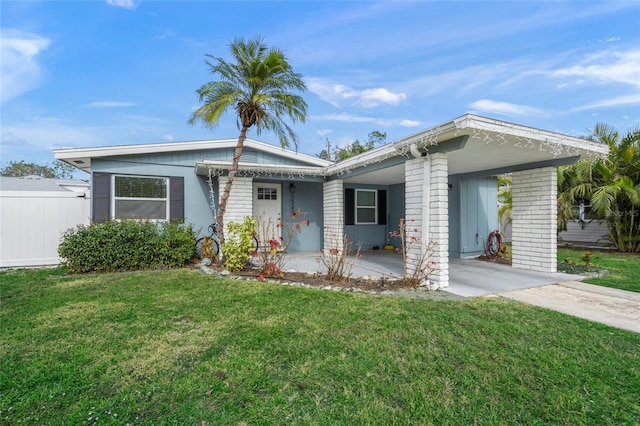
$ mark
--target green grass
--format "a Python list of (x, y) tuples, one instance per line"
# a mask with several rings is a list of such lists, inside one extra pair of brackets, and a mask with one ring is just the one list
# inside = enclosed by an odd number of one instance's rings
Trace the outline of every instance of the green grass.
[(25, 424), (385, 424), (640, 424), (640, 335), (498, 298), (471, 299), (460, 302), (404, 299), (360, 294), (337, 293), (267, 284), (216, 279), (188, 270), (66, 276), (59, 270), (9, 272), (0, 274), (1, 315), (0, 356), (0, 424)]
[(579, 249), (558, 248), (558, 264), (565, 262), (565, 258), (579, 265), (584, 265), (582, 258), (587, 251), (593, 254), (590, 261), (595, 269), (607, 269), (607, 274), (601, 277), (588, 278), (583, 282), (609, 287), (636, 292), (640, 292), (640, 255), (636, 254), (622, 253), (611, 251), (598, 251)]

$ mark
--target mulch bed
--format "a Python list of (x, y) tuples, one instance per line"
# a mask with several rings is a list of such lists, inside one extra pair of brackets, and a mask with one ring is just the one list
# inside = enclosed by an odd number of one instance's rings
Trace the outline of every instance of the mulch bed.
[(491, 256), (482, 255), (476, 258), (478, 260), (496, 263), (509, 265), (513, 264), (510, 257), (492, 256)]
[[(284, 272), (282, 277), (266, 277), (265, 279), (282, 283), (302, 283), (312, 287), (322, 288), (327, 286), (343, 288), (356, 288), (365, 291), (372, 291), (376, 292), (389, 291), (393, 291), (418, 288), (416, 284), (411, 282), (399, 279), (386, 279), (378, 278), (374, 279), (363, 277), (351, 277), (342, 281), (329, 280), (324, 276), (320, 274), (311, 274), (303, 272)], [(258, 272), (253, 269), (246, 269), (241, 271), (233, 273), (232, 275), (248, 278), (258, 279)]]

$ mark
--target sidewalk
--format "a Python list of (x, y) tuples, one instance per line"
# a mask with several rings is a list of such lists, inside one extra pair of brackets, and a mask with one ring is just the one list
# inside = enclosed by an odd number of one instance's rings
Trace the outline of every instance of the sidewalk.
[(568, 281), (562, 283), (531, 288), (497, 293), (498, 296), (545, 308), (625, 330), (640, 333), (640, 293), (633, 292), (598, 286), (575, 281)]

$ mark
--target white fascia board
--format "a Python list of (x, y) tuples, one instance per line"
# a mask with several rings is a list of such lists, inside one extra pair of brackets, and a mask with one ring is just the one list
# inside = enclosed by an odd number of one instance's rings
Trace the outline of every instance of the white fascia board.
[(452, 121), (457, 129), (462, 130), (468, 129), (473, 130), (487, 131), (515, 136), (522, 138), (551, 143), (573, 148), (584, 154), (591, 155), (606, 155), (609, 150), (607, 145), (590, 141), (580, 138), (574, 137), (559, 133), (539, 129), (484, 117), (471, 114), (467, 114)]
[[(63, 160), (86, 171), (86, 168), (72, 163), (73, 159), (90, 159), (111, 156), (138, 155), (142, 154), (187, 151), (205, 149), (230, 148), (235, 148), (237, 143), (237, 139), (222, 139), (218, 140), (197, 141), (134, 145), (126, 145), (92, 148), (55, 149), (53, 152), (56, 159)], [(303, 162), (322, 167), (327, 166), (334, 163), (328, 161), (261, 142), (246, 138), (244, 146), (283, 157)]]

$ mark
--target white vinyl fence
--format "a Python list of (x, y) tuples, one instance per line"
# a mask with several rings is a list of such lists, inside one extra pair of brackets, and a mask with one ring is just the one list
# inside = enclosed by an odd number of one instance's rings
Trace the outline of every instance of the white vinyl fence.
[(60, 262), (57, 250), (64, 232), (81, 224), (90, 224), (90, 198), (88, 193), (55, 191), (48, 192), (32, 191), (0, 191), (0, 267), (17, 267), (55, 265)]

